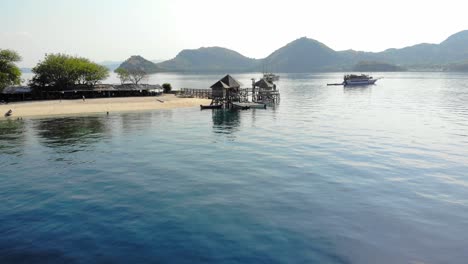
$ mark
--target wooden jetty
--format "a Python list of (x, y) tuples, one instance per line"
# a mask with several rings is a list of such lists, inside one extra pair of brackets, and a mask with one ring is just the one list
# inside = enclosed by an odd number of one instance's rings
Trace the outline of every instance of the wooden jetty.
[(178, 94), (177, 95), (178, 97), (191, 98), (196, 98), (211, 99), (212, 97), (212, 90), (210, 89), (197, 89), (185, 88), (181, 88)]
[(280, 98), (280, 94), (274, 82), (275, 81), (279, 80), (279, 76), (272, 74), (264, 74), (263, 78), (258, 81), (252, 80), (252, 88), (241, 88), (241, 83), (229, 75), (225, 76), (211, 86), (210, 89), (193, 89), (183, 88), (178, 95), (182, 97), (188, 97), (209, 98), (212, 100), (210, 105), (200, 105), (200, 109), (234, 108), (232, 109), (249, 109), (253, 108), (260, 109), (266, 109), (266, 105), (279, 103)]
[(248, 102), (248, 97), (249, 93), (247, 90), (239, 88), (242, 84), (229, 75), (227, 75), (215, 83), (211, 87), (211, 98), (212, 100), (209, 106), (201, 106), (200, 105), (201, 109), (218, 108), (223, 107), (228, 108), (232, 108), (232, 103), (237, 102)]

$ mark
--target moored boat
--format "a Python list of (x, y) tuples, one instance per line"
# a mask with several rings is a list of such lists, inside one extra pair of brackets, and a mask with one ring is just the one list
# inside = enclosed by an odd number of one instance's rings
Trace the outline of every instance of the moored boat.
[(270, 82), (272, 82), (279, 81), (280, 77), (281, 76), (271, 73), (264, 73), (263, 76), (264, 79)]
[(362, 74), (360, 75), (350, 74), (344, 76), (344, 80), (343, 85), (370, 85), (375, 84), (375, 82), (379, 79), (374, 79), (373, 77), (368, 75)]
[(220, 104), (216, 105), (200, 105), (200, 109), (202, 110), (207, 109), (221, 109), (223, 106), (223, 104)]

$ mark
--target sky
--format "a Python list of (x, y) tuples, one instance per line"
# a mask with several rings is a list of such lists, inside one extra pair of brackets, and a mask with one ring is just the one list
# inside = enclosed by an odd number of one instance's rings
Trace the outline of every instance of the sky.
[(468, 2), (460, 0), (427, 1), (413, 0), (372, 1), (366, 0), (340, 1), (336, 0), (268, 0), (120, 0), (0, 0), (0, 49), (14, 49), (23, 57), (20, 67), (32, 67), (43, 58), (46, 53), (63, 53), (85, 57), (97, 62), (110, 61), (122, 61), (133, 55), (140, 55), (148, 59), (171, 59), (184, 49), (195, 49), (201, 47), (219, 46), (232, 49), (250, 58), (263, 58), (279, 48), (294, 40), (305, 36), (319, 41), (336, 50), (382, 51), (388, 48), (400, 48), (420, 43), (440, 43), (454, 33), (468, 29), (468, 20), (466, 16)]

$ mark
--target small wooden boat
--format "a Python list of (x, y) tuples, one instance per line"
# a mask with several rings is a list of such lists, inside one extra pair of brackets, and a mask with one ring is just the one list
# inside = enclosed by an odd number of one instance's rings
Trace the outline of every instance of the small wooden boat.
[(207, 109), (221, 109), (223, 106), (223, 104), (219, 104), (221, 105), (200, 105), (200, 109), (202, 110)]
[(242, 103), (234, 102), (236, 103), (232, 103), (232, 108), (237, 109), (246, 110), (255, 108), (258, 109), (266, 109), (266, 104), (262, 103), (263, 104), (251, 102), (249, 103)]

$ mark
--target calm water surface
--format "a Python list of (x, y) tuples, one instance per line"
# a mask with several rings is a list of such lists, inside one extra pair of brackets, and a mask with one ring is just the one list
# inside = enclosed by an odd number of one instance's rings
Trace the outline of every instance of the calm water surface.
[[(283, 101), (276, 108), (235, 112), (225, 111), (201, 111), (197, 108), (102, 115), (0, 121), (0, 263), (340, 263), (467, 263), (468, 256), (468, 75), (439, 73), (384, 73), (374, 75), (386, 77), (375, 86), (350, 88), (337, 86), (327, 87), (325, 83), (341, 81), (342, 74), (283, 74), (279, 85)], [(150, 77), (157, 82), (171, 82), (176, 87), (206, 88), (222, 76), (161, 74)], [(246, 87), (257, 74), (237, 74)]]

